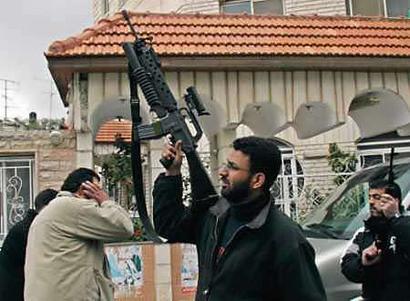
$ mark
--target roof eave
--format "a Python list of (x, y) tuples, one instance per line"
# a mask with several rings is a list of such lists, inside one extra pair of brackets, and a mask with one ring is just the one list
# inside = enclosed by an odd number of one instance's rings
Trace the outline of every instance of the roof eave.
[[(375, 72), (388, 71), (410, 71), (410, 61), (408, 57), (385, 57), (345, 56), (307, 56), (255, 55), (199, 56), (178, 56), (161, 56), (161, 62), (164, 70), (176, 70), (180, 71), (187, 70), (227, 71), (232, 70), (326, 70), (353, 71), (371, 71)], [(68, 91), (68, 86), (74, 73), (109, 72), (122, 72), (127, 70), (127, 62), (125, 56), (89, 56), (67, 57), (55, 57), (47, 55), (49, 69), (56, 84), (64, 105), (69, 106), (66, 98)]]

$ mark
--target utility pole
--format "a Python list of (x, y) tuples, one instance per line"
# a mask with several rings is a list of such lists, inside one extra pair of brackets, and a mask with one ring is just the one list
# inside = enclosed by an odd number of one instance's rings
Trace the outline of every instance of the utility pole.
[(54, 81), (50, 80), (50, 83), (49, 98), (50, 96), (49, 101), (50, 99), (49, 108), (49, 121), (51, 125), (52, 112), (52, 108), (53, 98), (55, 94), (53, 86), (53, 82)]
[(0, 82), (3, 82), (4, 84), (4, 94), (3, 96), (5, 101), (4, 104), (4, 117), (5, 121), (8, 117), (7, 115), (8, 109), (8, 101), (10, 98), (8, 94), (9, 94), (11, 84), (12, 85), (17, 85), (18, 83), (19, 82), (7, 79), (0, 78)]

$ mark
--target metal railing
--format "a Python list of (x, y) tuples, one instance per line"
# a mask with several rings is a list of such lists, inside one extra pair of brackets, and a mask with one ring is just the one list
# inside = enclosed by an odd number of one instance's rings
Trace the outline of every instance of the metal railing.
[[(292, 170), (291, 168), (287, 168), (284, 174), (279, 175), (271, 190), (272, 195), (279, 209), (296, 221), (301, 221), (310, 212), (327, 198), (329, 194), (333, 192), (336, 187), (353, 174), (353, 172), (348, 170), (338, 173), (330, 172), (326, 172), (310, 174), (295, 174), (298, 169)], [(188, 205), (190, 201), (190, 186), (188, 166), (185, 161), (182, 166), (183, 184), (184, 193), (183, 198), (184, 203)], [(146, 195), (150, 209), (152, 204), (150, 197), (150, 192), (152, 188), (152, 184), (150, 181), (150, 165), (149, 163), (144, 171), (145, 175)], [(210, 174), (210, 153), (202, 150), (199, 154), (205, 167), (207, 168)], [(116, 200), (121, 194), (121, 190), (116, 190), (113, 195)], [(215, 187), (219, 191), (220, 187)], [(285, 167), (289, 167), (288, 163)]]
[(298, 175), (280, 175), (271, 190), (273, 196), (275, 200), (275, 204), (285, 213), (293, 219), (300, 222), (305, 216), (324, 201), (334, 190), (338, 185), (352, 175), (354, 172), (343, 172), (341, 173), (322, 173), (307, 175), (308, 174)]
[[(283, 174), (279, 175), (271, 190), (272, 195), (275, 200), (275, 204), (286, 214), (296, 221), (301, 221), (310, 212), (327, 198), (329, 194), (333, 192), (335, 188), (355, 172), (347, 169), (339, 173), (332, 172), (328, 172), (309, 174)], [(184, 200), (187, 204), (191, 196), (186, 192), (190, 192), (189, 174), (187, 165), (184, 163), (182, 168), (184, 191)], [(209, 169), (210, 165), (210, 156), (209, 152), (200, 152), (199, 154), (206, 168)], [(220, 187), (216, 188), (219, 192)]]

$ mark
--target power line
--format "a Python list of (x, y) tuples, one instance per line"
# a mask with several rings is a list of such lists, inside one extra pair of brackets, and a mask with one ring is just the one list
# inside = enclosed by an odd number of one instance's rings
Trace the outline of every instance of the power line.
[(34, 80), (39, 81), (46, 82), (44, 81), (49, 81), (49, 87), (47, 90), (43, 90), (42, 93), (43, 94), (47, 94), (49, 97), (49, 118), (51, 121), (53, 114), (53, 101), (54, 97), (56, 94), (54, 86), (54, 83), (52, 79), (34, 78)]
[(56, 93), (53, 91), (55, 91), (53, 87), (53, 82), (54, 81), (50, 80), (50, 84), (49, 97), (49, 119), (51, 123), (52, 115), (52, 108), (53, 98)]
[(7, 79), (0, 78), (0, 82), (3, 82), (4, 84), (4, 93), (3, 97), (5, 101), (4, 102), (4, 117), (5, 121), (8, 117), (7, 114), (9, 106), (8, 103), (8, 101), (10, 98), (8, 94), (9, 94), (10, 88), (8, 88), (12, 85), (16, 85), (20, 84), (16, 81), (11, 80)]

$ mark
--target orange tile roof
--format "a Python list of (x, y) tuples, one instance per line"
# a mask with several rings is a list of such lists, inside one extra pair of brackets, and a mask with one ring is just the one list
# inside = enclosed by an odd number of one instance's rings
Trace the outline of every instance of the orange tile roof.
[(102, 125), (99, 130), (96, 136), (95, 142), (100, 143), (111, 143), (115, 142), (117, 134), (120, 134), (123, 139), (128, 142), (132, 141), (131, 140), (131, 129), (132, 125), (131, 121), (125, 120), (117, 121), (119, 120), (111, 120)]
[[(292, 55), (315, 56), (383, 56), (410, 57), (410, 19), (397, 19), (332, 16), (294, 16), (242, 15), (164, 14), (130, 13), (131, 20), (143, 37), (152, 36), (155, 50), (160, 56), (182, 56), (186, 55), (199, 56), (252, 55)], [(85, 29), (80, 35), (52, 43), (46, 54), (47, 57), (123, 56), (121, 42), (134, 40), (121, 14), (117, 14), (108, 19), (102, 19), (93, 27)]]

